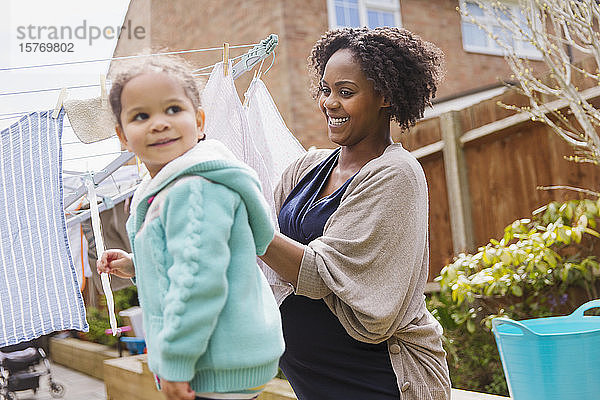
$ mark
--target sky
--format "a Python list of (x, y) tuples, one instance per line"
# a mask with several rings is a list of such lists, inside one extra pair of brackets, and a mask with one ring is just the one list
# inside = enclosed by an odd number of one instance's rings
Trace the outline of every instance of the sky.
[[(115, 31), (123, 22), (130, 1), (124, 0), (105, 0), (101, 2), (86, 0), (57, 0), (52, 2), (24, 0), (2, 0), (3, 12), (0, 16), (0, 131), (18, 121), (19, 114), (54, 109), (61, 90), (21, 94), (7, 94), (17, 92), (51, 89), (74, 86), (97, 85), (90, 88), (68, 89), (68, 99), (82, 99), (100, 96), (100, 75), (107, 73), (109, 61), (26, 69), (2, 70), (8, 68), (86, 60), (111, 58), (117, 42)], [(92, 144), (82, 144), (70, 127), (69, 121), (65, 116), (62, 142), (63, 146), (63, 169), (73, 171), (97, 171), (118, 155), (95, 156), (99, 154), (118, 152), (120, 148), (116, 137)], [(56, 51), (41, 51), (39, 44), (34, 51), (35, 43), (51, 43)]]

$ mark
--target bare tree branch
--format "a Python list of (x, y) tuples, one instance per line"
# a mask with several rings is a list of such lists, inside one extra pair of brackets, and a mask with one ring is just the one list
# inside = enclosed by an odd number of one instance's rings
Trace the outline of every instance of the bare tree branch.
[[(600, 6), (596, 0), (520, 0), (520, 11), (522, 15), (515, 15), (507, 5), (500, 1), (485, 2), (478, 0), (473, 0), (488, 15), (495, 19), (495, 28), (481, 24), (466, 8), (460, 11), (469, 21), (485, 31), (492, 40), (501, 48), (518, 84), (518, 91), (529, 99), (529, 107), (504, 106), (515, 111), (528, 114), (532, 120), (539, 121), (547, 125), (558, 135), (574, 147), (576, 154), (583, 155), (570, 158), (578, 162), (592, 162), (597, 165), (600, 161), (600, 138), (598, 133), (600, 125), (600, 111), (590, 103), (591, 99), (584, 98), (578, 85), (582, 84), (585, 77), (600, 85), (600, 33), (597, 29), (600, 25)], [(536, 77), (529, 61), (517, 53), (517, 42), (527, 42), (538, 51), (541, 60), (549, 70), (548, 75), (542, 79)], [(574, 64), (571, 55), (573, 50), (589, 56), (596, 64), (592, 68)], [(567, 115), (557, 108), (551, 109), (546, 104), (559, 99), (567, 101)]]
[(540, 190), (560, 190), (558, 189), (570, 190), (579, 192), (595, 196), (596, 197), (600, 197), (600, 193), (596, 192), (586, 189), (569, 186), (561, 185), (557, 185), (553, 186), (538, 186), (537, 189)]

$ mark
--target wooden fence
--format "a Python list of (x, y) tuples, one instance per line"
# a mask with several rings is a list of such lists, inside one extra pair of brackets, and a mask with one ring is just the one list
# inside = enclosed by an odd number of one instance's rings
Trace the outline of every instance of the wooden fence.
[[(567, 161), (564, 156), (573, 155), (573, 149), (543, 124), (532, 121), (522, 114), (516, 114), (501, 107), (496, 103), (523, 105), (525, 100), (511, 91), (459, 111), (453, 111), (420, 122), (407, 134), (401, 134), (398, 130), (393, 132), (394, 141), (402, 143), (422, 164), (428, 181), (430, 206), (430, 281), (460, 252), (475, 250), (488, 242), (490, 238), (501, 238), (505, 227), (516, 219), (530, 216), (532, 211), (553, 200), (564, 200), (582, 197), (578, 192), (563, 190), (538, 190), (537, 186), (568, 185), (600, 191), (600, 167)], [(588, 98), (600, 98), (600, 87), (593, 87), (585, 92)], [(557, 107), (566, 106), (558, 101)]]

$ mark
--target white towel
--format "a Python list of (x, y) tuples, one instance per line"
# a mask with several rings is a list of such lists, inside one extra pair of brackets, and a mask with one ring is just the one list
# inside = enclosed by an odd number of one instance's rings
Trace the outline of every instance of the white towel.
[(237, 158), (253, 168), (257, 172), (265, 198), (270, 206), (273, 219), (275, 219), (273, 187), (267, 167), (261, 155), (255, 146), (246, 115), (235, 88), (231, 73), (224, 77), (223, 70), (223, 62), (215, 65), (204, 90), (202, 96), (202, 104), (206, 114), (205, 134), (208, 139), (216, 139), (224, 143), (234, 154)]
[[(230, 73), (226, 78), (223, 73), (222, 62), (215, 65), (203, 93), (203, 106), (206, 112), (206, 137), (222, 141), (238, 158), (257, 171), (264, 195), (271, 208), (273, 221), (278, 229), (273, 193), (274, 188), (279, 181), (283, 170), (293, 161), (301, 156), (306, 151), (286, 127), (264, 83), (259, 79), (254, 79), (247, 92), (248, 104), (247, 108), (243, 108), (237, 93)], [(280, 278), (278, 274), (261, 261), (257, 260), (272, 289), (279, 305), (292, 291), (291, 286)]]
[[(263, 81), (258, 78), (254, 78), (246, 94), (247, 102), (246, 113), (250, 131), (255, 146), (261, 155), (265, 163), (273, 190), (281, 178), (283, 171), (294, 161), (303, 155), (306, 151), (294, 136), (288, 129)], [(262, 269), (273, 291), (276, 301), (280, 305), (283, 301), (293, 290), (289, 284), (280, 278), (278, 274), (271, 269), (267, 267)], [(275, 218), (276, 226), (278, 232), (277, 218)], [(274, 209), (275, 217), (277, 216)]]
[(106, 139), (116, 134), (115, 129), (116, 121), (108, 104), (103, 105), (100, 97), (95, 98), (66, 100), (64, 103), (64, 108), (72, 128), (74, 132), (81, 142), (86, 143), (91, 143)]
[(76, 279), (76, 272), (71, 259), (63, 209), (61, 136), (64, 111), (55, 119), (51, 118), (52, 110), (47, 112), (31, 113), (0, 133), (0, 347), (30, 340), (57, 330), (71, 329), (88, 331), (83, 301)]
[(251, 83), (246, 94), (247, 100), (246, 114), (252, 139), (257, 149), (265, 162), (273, 188), (280, 181), (283, 171), (294, 161), (302, 156), (306, 151), (297, 139), (288, 129), (263, 81), (256, 77)]

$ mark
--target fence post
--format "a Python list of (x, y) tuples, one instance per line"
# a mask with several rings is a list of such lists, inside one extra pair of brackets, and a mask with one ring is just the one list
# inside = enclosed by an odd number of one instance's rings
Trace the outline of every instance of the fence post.
[(444, 143), (443, 154), (450, 218), (453, 246), (455, 254), (462, 252), (474, 250), (474, 236), (466, 161), (465, 161), (463, 149), (459, 139), (462, 133), (462, 129), (459, 112), (455, 111), (450, 111), (440, 115), (440, 126), (442, 139)]

